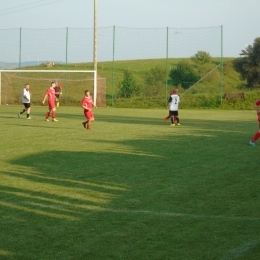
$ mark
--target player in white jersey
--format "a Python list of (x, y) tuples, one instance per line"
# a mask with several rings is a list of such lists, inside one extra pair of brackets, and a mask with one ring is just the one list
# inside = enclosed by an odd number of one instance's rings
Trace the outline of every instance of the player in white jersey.
[(180, 101), (180, 97), (178, 95), (178, 89), (175, 89), (171, 94), (170, 99), (169, 97), (168, 104), (169, 114), (171, 118), (171, 126), (180, 125), (179, 120), (178, 113), (178, 109)]
[(30, 87), (28, 83), (26, 83), (23, 89), (22, 98), (22, 102), (24, 105), (24, 109), (20, 112), (18, 113), (18, 117), (22, 116), (20, 115), (23, 114), (26, 110), (27, 115), (27, 119), (31, 119), (30, 116), (30, 111), (31, 107), (30, 104), (31, 94), (29, 90)]

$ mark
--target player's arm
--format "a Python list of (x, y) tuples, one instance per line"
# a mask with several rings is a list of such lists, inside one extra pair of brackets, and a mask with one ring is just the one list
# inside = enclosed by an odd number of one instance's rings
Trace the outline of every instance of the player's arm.
[[(28, 98), (27, 95), (22, 96), (28, 101), (30, 100)], [(31, 94), (30, 93), (30, 95), (31, 95)]]
[(172, 99), (171, 95), (168, 101), (167, 108), (168, 109), (169, 109)]
[(47, 97), (47, 95), (45, 95), (44, 100), (43, 98), (42, 104), (44, 104)]
[(82, 108), (86, 110), (90, 110), (87, 108), (87, 106), (82, 105)]
[(89, 109), (86, 104), (87, 103), (82, 103), (82, 108), (86, 110), (90, 110)]

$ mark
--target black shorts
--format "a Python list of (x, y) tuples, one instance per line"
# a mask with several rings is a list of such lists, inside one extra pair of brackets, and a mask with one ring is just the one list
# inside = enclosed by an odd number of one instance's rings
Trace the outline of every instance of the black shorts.
[(23, 103), (25, 108), (27, 109), (31, 107), (30, 104), (31, 103)]
[(173, 111), (169, 110), (169, 115), (172, 116), (178, 116), (178, 111)]
[(56, 98), (59, 99), (60, 95), (61, 94), (55, 94)]

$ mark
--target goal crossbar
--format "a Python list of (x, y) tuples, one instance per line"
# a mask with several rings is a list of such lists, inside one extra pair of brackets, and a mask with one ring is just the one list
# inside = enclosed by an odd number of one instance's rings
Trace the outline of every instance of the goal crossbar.
[(97, 93), (97, 72), (94, 70), (0, 70), (0, 106), (1, 104), (1, 98), (2, 94), (1, 91), (2, 87), (1, 84), (1, 80), (2, 72), (5, 73), (3, 72), (22, 73), (30, 73), (34, 72), (41, 73), (78, 73), (94, 73), (94, 83), (93, 100), (96, 105)]

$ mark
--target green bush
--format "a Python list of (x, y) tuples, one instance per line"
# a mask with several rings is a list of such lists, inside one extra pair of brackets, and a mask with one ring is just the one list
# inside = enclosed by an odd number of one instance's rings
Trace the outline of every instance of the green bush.
[[(222, 96), (222, 106), (221, 101), (219, 94), (184, 94), (181, 98), (180, 108), (183, 109), (197, 108), (198, 109), (206, 109), (210, 108), (214, 109), (218, 108), (223, 109), (248, 110), (254, 109), (253, 105), (256, 100), (260, 99), (260, 91), (251, 91), (245, 93), (245, 99), (238, 99), (226, 100)], [(159, 95), (161, 96), (147, 97), (119, 98), (114, 101), (113, 107), (120, 108), (166, 108), (167, 100), (165, 96)], [(107, 106), (111, 106), (111, 100), (108, 100)]]

